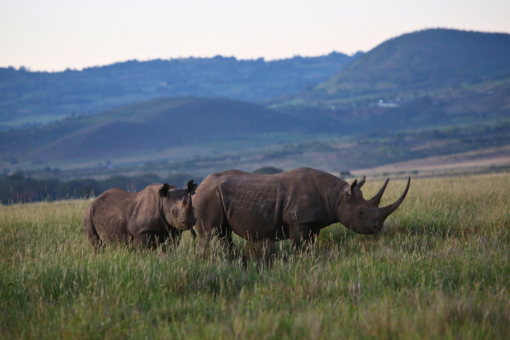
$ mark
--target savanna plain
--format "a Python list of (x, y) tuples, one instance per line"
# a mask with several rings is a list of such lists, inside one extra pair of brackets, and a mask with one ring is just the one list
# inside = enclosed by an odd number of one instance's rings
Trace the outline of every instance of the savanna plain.
[[(230, 258), (216, 241), (205, 255), (197, 250), (195, 241), (187, 232), (179, 246), (165, 253), (111, 247), (95, 254), (85, 236), (81, 224), (82, 215), (90, 200), (76, 200), (0, 206), (0, 338), (136, 339), (144, 338), (229, 339), (290, 339), (301, 338), (324, 339), (420, 339), (424, 338), (465, 339), (510, 338), (510, 176), (506, 174), (414, 179), (406, 200), (387, 221), (385, 231), (377, 236), (357, 235), (338, 224), (322, 230), (317, 244), (302, 253), (293, 253), (289, 241), (277, 243), (277, 251), (273, 261), (260, 260), (255, 256), (243, 264), (241, 256)], [(386, 191), (382, 204), (389, 204), (397, 199), (405, 187), (405, 181), (392, 181)], [(365, 198), (374, 195), (382, 183), (369, 181), (364, 187)], [(237, 249), (252, 249), (243, 240), (235, 238)]]

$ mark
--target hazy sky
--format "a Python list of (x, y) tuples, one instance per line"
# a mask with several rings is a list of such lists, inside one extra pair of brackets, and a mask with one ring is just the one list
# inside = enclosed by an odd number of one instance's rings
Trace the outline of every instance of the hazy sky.
[(144, 60), (160, 58), (228, 56), (246, 59), (263, 57), (269, 60), (291, 57), (295, 55), (314, 56), (336, 51), (351, 54), (359, 50), (367, 51), (389, 38), (405, 33), (426, 28), (441, 27), (494, 32), (510, 32), (510, 0), (361, 0), (353, 1), (312, 0), (206, 0), (168, 1), (98, 0), (76, 1), (70, 0), (0, 0), (0, 67), (23, 65), (33, 70), (59, 70), (107, 64), (132, 59)]

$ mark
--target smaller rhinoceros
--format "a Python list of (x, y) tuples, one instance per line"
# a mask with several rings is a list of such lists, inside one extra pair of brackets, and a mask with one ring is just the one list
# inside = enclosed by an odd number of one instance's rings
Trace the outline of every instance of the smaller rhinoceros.
[(192, 179), (185, 189), (179, 189), (172, 185), (166, 184), (151, 184), (138, 193), (127, 192), (118, 188), (106, 191), (96, 198), (85, 211), (83, 218), (83, 227), (93, 247), (97, 250), (98, 246), (107, 243), (130, 243), (136, 246), (155, 248), (158, 243), (163, 244), (170, 237), (175, 244), (179, 243), (182, 231), (191, 229), (196, 222), (192, 205), (192, 196), (197, 186)]

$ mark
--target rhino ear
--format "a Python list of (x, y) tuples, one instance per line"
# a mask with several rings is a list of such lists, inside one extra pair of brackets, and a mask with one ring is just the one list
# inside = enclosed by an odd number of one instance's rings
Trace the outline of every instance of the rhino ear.
[(195, 194), (195, 191), (197, 187), (197, 184), (194, 183), (194, 180), (190, 180), (187, 184), (187, 193), (192, 195)]
[(170, 188), (170, 185), (166, 183), (164, 183), (160, 189), (159, 192), (160, 197), (166, 197)]
[(352, 184), (345, 189), (345, 193), (349, 196), (352, 196), (353, 194), (353, 190), (357, 185), (357, 178)]

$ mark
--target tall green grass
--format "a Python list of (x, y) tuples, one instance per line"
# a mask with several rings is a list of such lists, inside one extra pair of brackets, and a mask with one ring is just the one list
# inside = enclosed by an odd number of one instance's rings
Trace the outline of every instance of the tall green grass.
[[(490, 175), (486, 176), (414, 180), (404, 204), (388, 219), (385, 232), (376, 236), (357, 235), (336, 224), (323, 230), (316, 246), (302, 254), (293, 254), (289, 242), (279, 242), (276, 259), (270, 264), (254, 260), (243, 266), (241, 259), (230, 259), (216, 242), (206, 257), (200, 254), (188, 233), (180, 246), (167, 254), (110, 247), (95, 255), (82, 230), (81, 221), (83, 211), (90, 202), (84, 200), (4, 206), (0, 207), (0, 338), (102, 338), (271, 339), (320, 338), (326, 339), (425, 338), (467, 339), (510, 338), (510, 175)], [(382, 204), (389, 204), (398, 198), (405, 185), (403, 181), (391, 182)], [(382, 183), (367, 183), (364, 188), (366, 198), (376, 193)], [(238, 248), (246, 248), (244, 240), (235, 239)]]

